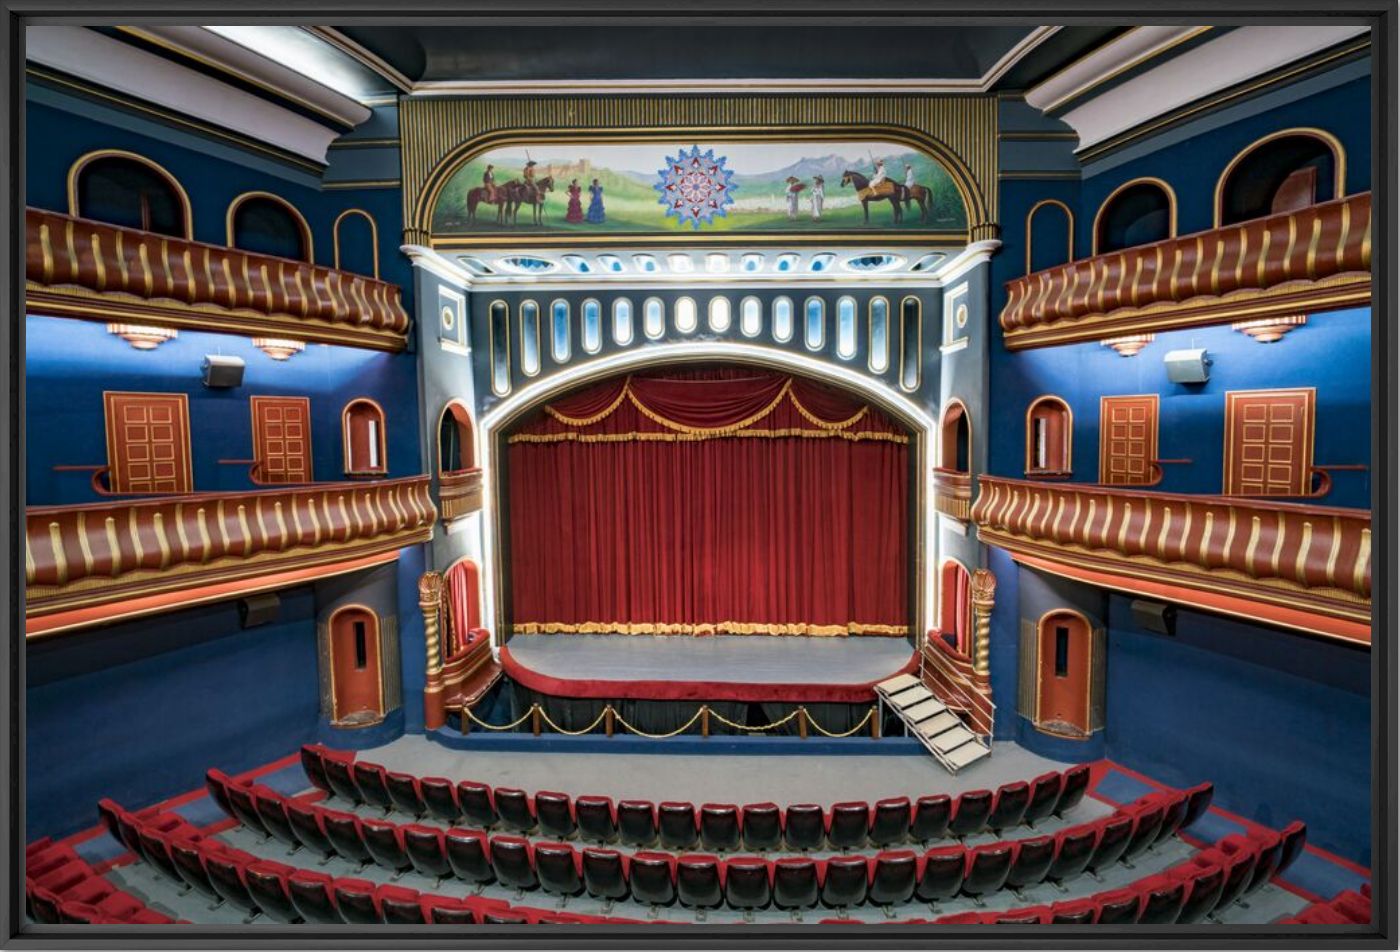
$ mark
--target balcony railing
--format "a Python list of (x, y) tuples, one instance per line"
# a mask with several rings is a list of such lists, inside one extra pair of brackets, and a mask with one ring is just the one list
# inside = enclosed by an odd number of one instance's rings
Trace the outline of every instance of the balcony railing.
[(443, 520), (452, 520), (479, 510), (482, 504), (481, 469), (473, 469), (439, 474), (439, 499)]
[(1009, 550), (1023, 561), (1044, 563), (1075, 577), (1152, 596), (1172, 598), (1352, 640), (1369, 642), (1371, 587), (1371, 517), (1369, 511), (1236, 497), (1183, 495), (1085, 484), (1048, 483), (982, 476), (971, 516), (983, 541)]
[(970, 728), (976, 733), (985, 737), (991, 736), (994, 730), (995, 706), (991, 699), (991, 688), (987, 678), (976, 674), (972, 660), (951, 648), (939, 633), (933, 632), (926, 638), (921, 650), (921, 680), (937, 698), (950, 708), (963, 714)]
[(105, 321), (123, 321), (261, 336), (272, 336), (398, 351), (406, 346), (409, 319), (396, 285), (350, 272), (87, 220), (31, 207), (26, 210), (26, 295), (29, 308), (38, 312)]
[(1291, 315), (1363, 305), (1370, 301), (1371, 237), (1371, 193), (1365, 192), (1301, 209), (1096, 256), (1026, 275), (1007, 283), (1008, 301), (1000, 316), (1007, 348), (1016, 349), (1221, 323)]
[(934, 496), (935, 508), (939, 512), (964, 522), (968, 520), (971, 506), (971, 477), (969, 473), (943, 468), (934, 468)]
[(426, 475), (371, 483), (335, 483), (234, 493), (210, 493), (137, 499), (116, 499), (92, 504), (29, 508), (26, 513), (26, 597), (28, 618), (210, 587), (251, 578), (361, 559), (429, 539), (436, 515)]

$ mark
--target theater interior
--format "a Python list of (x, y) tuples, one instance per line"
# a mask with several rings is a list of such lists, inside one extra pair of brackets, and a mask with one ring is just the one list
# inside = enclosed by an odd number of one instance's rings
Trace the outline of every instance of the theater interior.
[(25, 924), (83, 935), (139, 929), (161, 941), (206, 926), (288, 936), (319, 926), (472, 928), (503, 935), (757, 926), (1010, 930), (1018, 926), (1329, 930), (1373, 924), (1372, 687), (1372, 38), (1366, 25), (973, 24), (926, 18), (629, 20), (601, 16), (431, 24), (28, 26), (24, 70), (23, 577)]

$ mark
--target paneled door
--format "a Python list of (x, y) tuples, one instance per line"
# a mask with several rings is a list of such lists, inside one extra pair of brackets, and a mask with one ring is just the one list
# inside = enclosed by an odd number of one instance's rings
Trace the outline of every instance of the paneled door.
[(267, 483), (300, 483), (313, 481), (309, 413), (309, 398), (255, 396), (250, 399), (252, 407), (254, 451), (257, 462), (255, 476), (259, 481)]
[(1154, 395), (1106, 396), (1101, 398), (1100, 437), (1100, 483), (1116, 485), (1145, 485), (1153, 480), (1152, 463), (1157, 457), (1158, 427), (1158, 396)]
[(193, 490), (187, 396), (183, 394), (116, 392), (104, 392), (104, 399), (110, 487), (115, 493), (187, 493)]
[(1224, 493), (1231, 495), (1274, 496), (1299, 496), (1307, 494), (1313, 451), (1315, 402), (1315, 391), (1312, 387), (1256, 391), (1235, 391), (1226, 393), (1225, 458)]

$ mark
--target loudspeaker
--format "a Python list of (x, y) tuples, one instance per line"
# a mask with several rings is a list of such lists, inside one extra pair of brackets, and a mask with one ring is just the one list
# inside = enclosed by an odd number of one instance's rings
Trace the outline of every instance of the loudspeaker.
[(1203, 383), (1208, 381), (1211, 362), (1205, 348), (1192, 348), (1172, 351), (1165, 354), (1163, 358), (1166, 367), (1168, 379), (1175, 383)]
[(245, 629), (261, 625), (276, 620), (280, 606), (280, 598), (274, 593), (269, 592), (251, 595), (239, 600), (238, 604), (240, 627)]
[(1176, 607), (1171, 604), (1141, 600), (1132, 600), (1130, 607), (1135, 624), (1148, 631), (1169, 636), (1175, 635)]
[(202, 365), (203, 381), (206, 386), (212, 388), (234, 388), (241, 385), (244, 376), (245, 362), (238, 356), (206, 355)]

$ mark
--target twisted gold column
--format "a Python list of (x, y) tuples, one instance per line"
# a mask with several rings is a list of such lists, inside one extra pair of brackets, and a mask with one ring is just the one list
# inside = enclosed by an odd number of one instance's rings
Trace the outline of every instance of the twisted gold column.
[(426, 658), (424, 700), (424, 722), (426, 728), (431, 729), (443, 726), (445, 719), (441, 680), (442, 668), (440, 644), (440, 619), (444, 577), (437, 571), (427, 571), (420, 577), (418, 589), (420, 609), (423, 615)]
[(977, 569), (972, 576), (970, 586), (974, 632), (973, 660), (975, 674), (982, 678), (989, 678), (990, 628), (991, 616), (995, 602), (996, 579), (992, 572), (986, 569)]

